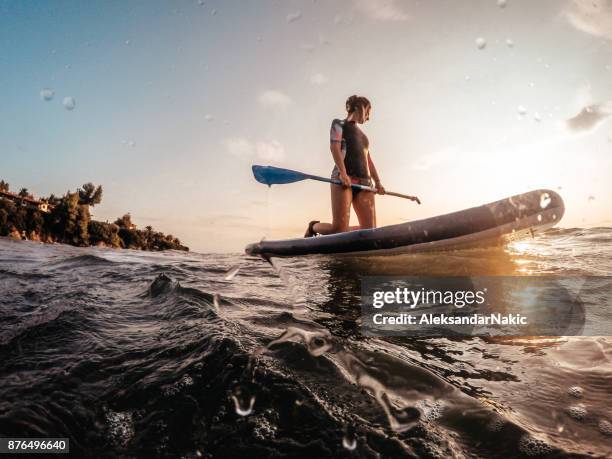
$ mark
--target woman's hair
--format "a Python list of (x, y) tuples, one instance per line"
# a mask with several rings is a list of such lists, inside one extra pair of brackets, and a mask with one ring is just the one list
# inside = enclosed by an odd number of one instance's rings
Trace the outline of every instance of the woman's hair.
[(367, 98), (362, 96), (352, 95), (346, 101), (346, 109), (349, 114), (354, 112), (358, 107), (362, 107), (364, 109), (367, 107), (371, 107), (371, 103)]

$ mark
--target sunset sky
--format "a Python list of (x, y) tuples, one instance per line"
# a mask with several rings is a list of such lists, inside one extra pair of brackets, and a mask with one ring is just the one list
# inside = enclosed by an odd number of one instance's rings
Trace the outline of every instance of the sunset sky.
[(538, 188), (558, 190), (567, 204), (561, 227), (612, 226), (612, 0), (481, 0), (379, 1), (366, 0), (250, 1), (0, 1), (0, 177), (17, 190), (24, 186), (36, 195), (61, 194), (88, 181), (104, 185), (104, 200), (92, 212), (98, 220), (112, 220), (128, 211), (136, 224), (171, 233), (198, 252), (241, 251), (249, 241), (302, 235), (308, 220), (330, 220), (329, 186), (308, 181), (269, 189), (251, 179), (251, 164), (273, 164), (328, 177), (334, 164), (328, 147), (331, 119), (345, 117), (344, 100), (353, 93), (367, 96), (373, 102), (371, 121), (362, 128), (370, 137), (371, 153), (387, 189), (420, 196), (422, 205), (387, 196), (377, 199), (379, 225), (428, 217), (476, 205)]

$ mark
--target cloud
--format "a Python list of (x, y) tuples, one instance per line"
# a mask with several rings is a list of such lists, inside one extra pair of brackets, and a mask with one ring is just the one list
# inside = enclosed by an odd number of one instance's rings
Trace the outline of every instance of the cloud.
[(223, 144), (228, 152), (232, 155), (241, 158), (251, 157), (253, 154), (253, 147), (249, 141), (245, 139), (241, 138), (231, 138), (223, 141)]
[(396, 0), (354, 0), (358, 10), (366, 16), (375, 20), (396, 22), (409, 20), (410, 16)]
[(570, 0), (562, 13), (571, 25), (582, 32), (612, 40), (612, 0)]
[(291, 105), (293, 102), (291, 98), (285, 94), (279, 91), (275, 90), (266, 90), (259, 95), (259, 101), (264, 107), (269, 108), (280, 108), (284, 109)]
[(585, 107), (575, 116), (566, 121), (566, 125), (569, 130), (576, 133), (592, 131), (604, 121), (608, 118), (612, 116), (612, 101), (606, 103), (591, 105)]
[(284, 148), (278, 141), (274, 140), (270, 142), (258, 142), (255, 149), (257, 157), (264, 160), (269, 161), (280, 161), (284, 159)]
[(320, 73), (316, 73), (310, 76), (310, 84), (318, 86), (326, 84), (328, 80), (327, 77)]
[(284, 160), (284, 148), (280, 142), (273, 140), (269, 142), (259, 141), (254, 143), (244, 138), (229, 138), (222, 142), (228, 153), (238, 158), (257, 158), (267, 161), (278, 162)]

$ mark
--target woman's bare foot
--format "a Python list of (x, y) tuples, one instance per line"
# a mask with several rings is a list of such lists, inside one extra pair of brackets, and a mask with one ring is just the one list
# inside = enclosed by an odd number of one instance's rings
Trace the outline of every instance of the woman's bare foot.
[(317, 234), (314, 230), (314, 228), (313, 228), (315, 224), (319, 223), (319, 221), (311, 221), (309, 224), (307, 229), (304, 235), (305, 238), (310, 237), (316, 236)]

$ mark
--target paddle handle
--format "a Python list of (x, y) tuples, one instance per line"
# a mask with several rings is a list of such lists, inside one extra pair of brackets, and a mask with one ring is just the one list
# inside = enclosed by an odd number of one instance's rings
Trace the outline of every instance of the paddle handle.
[(420, 206), (421, 202), (417, 196), (412, 196), (399, 193), (386, 191), (385, 194), (397, 197), (399, 197), (411, 200), (417, 202)]
[[(420, 205), (421, 203), (418, 197), (403, 194), (389, 191), (385, 191), (385, 195), (388, 195), (402, 198), (411, 200), (416, 202)], [(310, 179), (340, 185), (342, 185), (342, 181), (335, 179), (330, 179), (318, 176), (304, 174)], [(378, 191), (376, 188), (358, 184), (351, 184), (351, 188), (357, 189), (365, 191), (370, 191), (375, 193)]]

